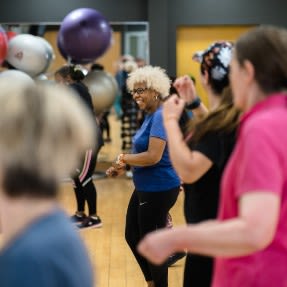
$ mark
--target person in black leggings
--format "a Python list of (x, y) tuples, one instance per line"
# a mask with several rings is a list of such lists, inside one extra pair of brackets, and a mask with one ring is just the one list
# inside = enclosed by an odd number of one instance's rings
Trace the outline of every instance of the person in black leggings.
[[(97, 138), (95, 147), (92, 147), (86, 151), (82, 158), (80, 168), (78, 168), (73, 176), (74, 188), (77, 204), (77, 210), (71, 219), (76, 222), (79, 228), (95, 228), (103, 226), (100, 218), (97, 214), (97, 192), (92, 177), (96, 165), (98, 153), (103, 144), (102, 136), (95, 119), (95, 123)], [(85, 77), (81, 70), (78, 69), (74, 66), (70, 66), (66, 65), (55, 72), (55, 80), (59, 83), (66, 84), (76, 92), (86, 104), (89, 109), (95, 118), (91, 96), (86, 86), (81, 82)], [(89, 212), (88, 217), (85, 213), (85, 202), (87, 201)]]
[(142, 272), (148, 287), (168, 287), (168, 263), (166, 262), (159, 266), (152, 264), (139, 254), (136, 247), (140, 240), (148, 233), (157, 229), (166, 227), (167, 216), (169, 211), (175, 203), (179, 193), (180, 185), (180, 179), (173, 168), (169, 158), (167, 143), (166, 132), (163, 126), (162, 113), (162, 104), (164, 99), (169, 95), (170, 81), (164, 70), (159, 67), (145, 66), (135, 70), (129, 74), (127, 81), (127, 88), (141, 111), (144, 111), (144, 121), (133, 137), (132, 144), (132, 152), (119, 155), (116, 162), (107, 170), (107, 174), (111, 176), (123, 174), (128, 166), (132, 166), (133, 177), (132, 178), (135, 188), (129, 203), (126, 216), (126, 221), (125, 238)]
[[(172, 96), (164, 103), (163, 114), (164, 122), (168, 137), (170, 157), (174, 167), (183, 182), (184, 194), (184, 213), (187, 224), (191, 225), (216, 218), (218, 209), (220, 184), (224, 168), (232, 152), (236, 138), (236, 133), (240, 115), (239, 111), (233, 104), (233, 100), (229, 85), (229, 63), (231, 59), (233, 44), (225, 41), (220, 41), (212, 44), (205, 51), (196, 53), (194, 59), (200, 63), (200, 69), (204, 86), (210, 103), (211, 103), (209, 112), (197, 96), (193, 80), (187, 75), (175, 79), (174, 86), (179, 96)], [(183, 287), (210, 287), (212, 279), (214, 258), (203, 254), (188, 252), (185, 263)], [(192, 111), (192, 117), (183, 126), (179, 120), (184, 108)], [(183, 108), (179, 108), (180, 102)]]
[(169, 286), (167, 280), (168, 267), (167, 269), (168, 262), (159, 266), (150, 264), (147, 260), (140, 255), (136, 249), (138, 242), (148, 233), (157, 229), (166, 227), (166, 217), (170, 209), (174, 204), (178, 195), (178, 187), (167, 191), (157, 192), (143, 192), (135, 190), (132, 195), (127, 209), (126, 220), (125, 238), (138, 263), (139, 264), (147, 282), (152, 281), (162, 283), (154, 286)]

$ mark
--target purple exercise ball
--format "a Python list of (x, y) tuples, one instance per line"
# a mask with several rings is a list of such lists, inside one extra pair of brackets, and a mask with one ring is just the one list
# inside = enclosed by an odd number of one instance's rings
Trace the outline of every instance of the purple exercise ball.
[(104, 54), (111, 44), (112, 31), (108, 22), (97, 10), (89, 8), (81, 8), (72, 11), (64, 18), (61, 24), (58, 35), (57, 42), (59, 50), (64, 58), (74, 63), (87, 63), (92, 62)]

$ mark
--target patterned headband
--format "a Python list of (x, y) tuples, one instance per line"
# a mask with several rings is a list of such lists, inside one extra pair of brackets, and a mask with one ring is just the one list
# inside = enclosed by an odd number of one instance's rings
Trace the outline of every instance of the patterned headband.
[(204, 51), (198, 51), (193, 55), (192, 59), (200, 63), (202, 70), (206, 70), (210, 72), (211, 77), (215, 80), (221, 81), (225, 77), (226, 77), (229, 71), (229, 65), (231, 60), (233, 44), (225, 41), (215, 42)]

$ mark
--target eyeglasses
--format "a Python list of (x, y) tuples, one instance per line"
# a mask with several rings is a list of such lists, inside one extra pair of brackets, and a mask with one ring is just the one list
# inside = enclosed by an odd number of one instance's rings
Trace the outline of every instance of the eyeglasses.
[(132, 90), (129, 92), (133, 95), (137, 93), (139, 95), (143, 94), (148, 88), (139, 88)]

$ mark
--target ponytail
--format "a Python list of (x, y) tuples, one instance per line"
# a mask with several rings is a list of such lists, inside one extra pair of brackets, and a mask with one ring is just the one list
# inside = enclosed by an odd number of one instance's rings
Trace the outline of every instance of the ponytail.
[(226, 87), (223, 91), (222, 95), (222, 99), (220, 104), (217, 109), (211, 112), (205, 117), (196, 122), (195, 120), (191, 120), (187, 127), (188, 132), (193, 132), (192, 141), (198, 141), (205, 135), (209, 132), (213, 132), (220, 131), (229, 133), (235, 130), (239, 122), (239, 118), (240, 112), (237, 108), (235, 108), (233, 104), (232, 93), (230, 87)]

